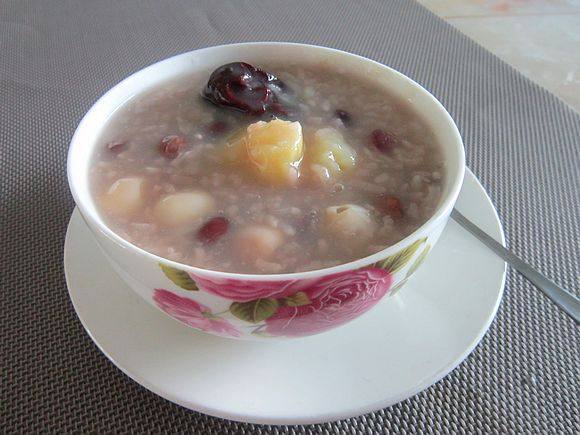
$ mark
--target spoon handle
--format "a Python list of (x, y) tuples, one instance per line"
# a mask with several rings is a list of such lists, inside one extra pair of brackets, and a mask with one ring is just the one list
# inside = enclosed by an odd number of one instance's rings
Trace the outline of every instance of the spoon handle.
[(580, 299), (567, 290), (561, 287), (546, 277), (503, 246), (482, 230), (458, 211), (454, 209), (450, 216), (463, 227), (477, 238), (504, 260), (523, 275), (565, 312), (576, 322), (576, 324), (580, 323)]

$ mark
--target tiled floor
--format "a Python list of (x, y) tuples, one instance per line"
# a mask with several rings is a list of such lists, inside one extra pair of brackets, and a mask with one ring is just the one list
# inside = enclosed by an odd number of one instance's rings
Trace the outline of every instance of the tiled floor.
[(580, 112), (580, 0), (418, 0), (425, 6), (530, 78), (560, 97), (576, 110)]

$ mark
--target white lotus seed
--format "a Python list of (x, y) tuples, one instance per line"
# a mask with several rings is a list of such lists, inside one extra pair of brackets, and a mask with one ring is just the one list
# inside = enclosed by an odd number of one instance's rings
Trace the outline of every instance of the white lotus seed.
[(154, 213), (159, 223), (166, 226), (177, 227), (189, 224), (193, 224), (215, 211), (215, 202), (211, 195), (202, 191), (189, 191), (187, 192), (181, 192), (169, 195), (160, 200), (155, 206)]
[(269, 226), (253, 225), (242, 229), (235, 235), (234, 245), (238, 256), (243, 259), (254, 260), (260, 258), (267, 258), (282, 244), (284, 237), (282, 232)]
[(371, 217), (368, 210), (360, 206), (352, 204), (346, 204), (338, 206), (328, 207), (325, 214), (326, 227), (331, 234), (339, 239), (349, 241), (349, 243), (363, 243), (368, 241), (372, 236), (375, 230), (375, 223)]
[(128, 177), (116, 180), (102, 197), (102, 204), (105, 210), (110, 213), (119, 216), (128, 217), (140, 209), (143, 205), (143, 197), (142, 193), (144, 180), (139, 177)]

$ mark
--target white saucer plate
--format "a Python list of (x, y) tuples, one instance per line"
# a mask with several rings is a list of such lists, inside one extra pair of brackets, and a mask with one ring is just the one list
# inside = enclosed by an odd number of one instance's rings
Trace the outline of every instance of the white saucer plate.
[[(74, 210), (66, 236), (64, 260), (69, 293), (77, 313), (88, 334), (105, 355), (128, 376), (152, 392), (187, 408), (227, 419), (264, 424), (302, 424), (326, 422), (355, 416), (387, 407), (412, 396), (437, 382), (464, 360), (483, 337), (495, 315), (503, 292), (506, 264), (451, 220), (435, 248), (424, 264), (399, 293), (382, 301), (368, 313), (343, 327), (316, 336), (279, 342), (249, 342), (220, 338), (194, 331), (156, 310), (129, 289), (114, 272), (95, 243), (79, 212)], [(472, 173), (468, 170), (456, 207), (497, 240), (504, 242), (503, 232), (496, 212), (484, 190)]]

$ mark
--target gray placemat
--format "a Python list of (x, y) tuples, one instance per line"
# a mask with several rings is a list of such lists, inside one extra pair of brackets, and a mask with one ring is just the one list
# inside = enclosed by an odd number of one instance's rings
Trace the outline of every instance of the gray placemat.
[(155, 61), (200, 47), (236, 41), (275, 40), (307, 42), (343, 49), (381, 61), (407, 74), (430, 89), (451, 112), (464, 136), (469, 165), (489, 191), (504, 223), (509, 243), (516, 252), (564, 285), (578, 292), (578, 196), (580, 157), (580, 116), (546, 91), (531, 82), (417, 4), (403, 1), (162, 1), (15, 1), (0, 0), (0, 185), (1, 189), (0, 262), (0, 432), (123, 432), (272, 433), (485, 432), (580, 433), (580, 417), (574, 401), (578, 398), (579, 330), (517, 274), (508, 274), (506, 294), (498, 316), (482, 343), (458, 369), (427, 391), (390, 408), (352, 419), (322, 425), (279, 428), (235, 423), (189, 411), (155, 396), (126, 377), (101, 354), (83, 330), (68, 299), (62, 265), (64, 235), (73, 206), (65, 178), (65, 160), (68, 143), (81, 116), (102, 93), (125, 76)]

